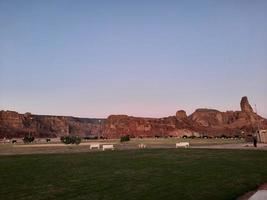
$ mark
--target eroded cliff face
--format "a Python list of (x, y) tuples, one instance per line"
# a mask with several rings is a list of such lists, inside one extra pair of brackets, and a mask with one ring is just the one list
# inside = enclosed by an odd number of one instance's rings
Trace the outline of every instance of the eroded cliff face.
[(198, 109), (187, 118), (186, 112), (182, 110), (176, 111), (176, 116), (172, 116), (158, 119), (138, 118), (125, 115), (113, 115), (109, 116), (106, 122), (104, 135), (108, 138), (117, 138), (123, 135), (129, 135), (133, 137), (143, 137), (166, 136), (181, 136), (185, 135), (190, 136), (220, 136), (225, 135), (230, 136), (250, 134), (258, 129), (258, 126), (263, 129), (267, 129), (267, 120), (254, 113), (252, 108), (249, 103), (247, 97), (243, 97), (240, 104), (241, 108), (241, 111), (232, 111), (222, 112), (212, 109)]
[(117, 138), (124, 135), (129, 135), (132, 137), (153, 137), (157, 136), (160, 137), (164, 136), (168, 133), (176, 134), (175, 131), (177, 130), (177, 126), (179, 126), (179, 124), (175, 116), (158, 119), (152, 118), (143, 118), (133, 117), (125, 115), (112, 115), (108, 117), (108, 118), (105, 125), (105, 129), (104, 136), (108, 138)]
[(19, 134), (25, 134), (29, 129), (30, 124), (28, 123), (27, 122), (27, 115), (21, 115), (16, 112), (10, 111), (0, 111), (0, 137), (6, 136), (13, 137)]
[(233, 111), (221, 112), (216, 110), (208, 109), (198, 109), (191, 115), (189, 117), (195, 127), (197, 125), (199, 126), (198, 130), (205, 132), (209, 135), (215, 136), (219, 136), (222, 134), (231, 135), (229, 136), (235, 135), (239, 135), (243, 132), (244, 134), (249, 133), (255, 132), (258, 128), (265, 129), (267, 128), (267, 120), (256, 114), (249, 103), (247, 97), (242, 97), (240, 104), (241, 111)]
[(253, 112), (253, 110), (248, 101), (247, 97), (243, 97), (240, 103), (241, 111), (232, 111), (222, 112), (212, 109), (198, 109), (188, 117), (184, 110), (177, 111), (175, 116), (171, 116), (162, 118), (147, 118), (135, 117), (124, 115), (112, 115), (105, 119), (95, 119), (55, 116), (51, 116), (33, 115), (29, 113), (21, 114), (11, 111), (0, 111), (0, 137), (24, 137), (25, 134), (31, 133), (37, 137), (59, 137), (65, 135), (78, 135), (83, 137), (88, 136), (102, 136), (106, 138), (119, 138), (125, 135), (129, 135), (132, 137), (155, 137), (176, 136), (180, 137), (184, 135), (191, 136), (220, 136), (225, 135), (230, 136), (250, 134), (258, 129), (259, 126), (262, 129), (267, 129), (267, 120)]
[(88, 136), (95, 136), (103, 131), (101, 127), (104, 121), (103, 119), (93, 119), (81, 118), (58, 116), (31, 115), (30, 113), (22, 114), (12, 111), (0, 111), (0, 138), (6, 137), (10, 138), (15, 137), (23, 137), (27, 134), (30, 133), (37, 137), (58, 137), (66, 135), (78, 135), (83, 137)]

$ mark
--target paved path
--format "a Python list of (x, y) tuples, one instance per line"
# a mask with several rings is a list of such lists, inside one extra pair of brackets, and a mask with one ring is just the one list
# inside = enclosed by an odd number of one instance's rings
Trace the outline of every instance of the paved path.
[(258, 190), (256, 193), (251, 196), (248, 200), (267, 200), (267, 190)]
[(267, 184), (262, 184), (264, 185), (260, 186), (256, 192), (257, 193), (255, 193), (247, 200), (267, 200)]
[(267, 200), (267, 184), (264, 184), (260, 186), (257, 190), (249, 192), (238, 198), (237, 200)]

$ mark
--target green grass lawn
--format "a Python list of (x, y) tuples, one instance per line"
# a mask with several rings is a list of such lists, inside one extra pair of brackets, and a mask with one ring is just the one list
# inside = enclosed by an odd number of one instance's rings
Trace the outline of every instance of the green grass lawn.
[(149, 150), (137, 150), (82, 153), (66, 154), (32, 155), (0, 156), (0, 200), (9, 200), (30, 199), (34, 200), (63, 199), (80, 200), (84, 199), (89, 200), (99, 199), (106, 200), (143, 200), (147, 199), (156, 200), (178, 199), (185, 200), (228, 200), (233, 199), (247, 191), (254, 189), (261, 183), (267, 182), (267, 151), (225, 150), (189, 149), (153, 149)]

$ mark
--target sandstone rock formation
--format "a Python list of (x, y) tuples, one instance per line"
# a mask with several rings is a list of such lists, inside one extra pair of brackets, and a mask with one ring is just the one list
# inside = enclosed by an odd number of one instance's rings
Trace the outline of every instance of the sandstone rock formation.
[(180, 120), (186, 119), (187, 117), (186, 112), (184, 110), (180, 110), (176, 112), (176, 118)]
[(245, 96), (244, 98), (243, 96), (240, 103), (241, 111), (251, 113), (253, 112), (253, 110), (251, 106), (248, 101), (247, 97)]
[(109, 117), (106, 122), (104, 134), (107, 138), (117, 138), (123, 135), (129, 135), (133, 137), (176, 136), (181, 136), (185, 135), (190, 136), (202, 136), (219, 137), (223, 135), (228, 136), (243, 136), (247, 134), (250, 134), (258, 129), (258, 127), (263, 128), (267, 128), (267, 120), (254, 113), (248, 101), (247, 97), (243, 97), (241, 101), (241, 111), (232, 111), (222, 112), (212, 109), (198, 109), (187, 118), (186, 112), (182, 110), (176, 111), (176, 116), (172, 116), (165, 118), (153, 119), (155, 118), (138, 118), (125, 115), (113, 115)]
[(101, 125), (105, 121), (102, 119), (91, 119), (70, 117), (58, 116), (33, 115), (29, 113), (22, 114), (12, 111), (0, 111), (0, 138), (7, 137), (7, 138), (18, 137), (24, 137), (24, 135), (30, 133), (37, 137), (59, 137), (65, 135), (77, 135), (85, 137), (86, 136), (97, 136), (100, 131), (102, 133)]
[(157, 119), (155, 118), (143, 118), (133, 117), (125, 115), (112, 115), (110, 116), (109, 116), (106, 122), (105, 127), (104, 136), (108, 138), (117, 138), (124, 135), (130, 135), (130, 137), (162, 137), (167, 135), (167, 133), (171, 133), (175, 134), (176, 129), (179, 124), (177, 121), (176, 117), (169, 117)]
[(267, 120), (253, 112), (253, 110), (248, 101), (247, 97), (242, 97), (240, 104), (241, 111), (233, 111), (221, 112), (216, 110), (208, 109), (198, 109), (189, 117), (192, 122), (193, 126), (198, 126), (197, 130), (204, 132), (209, 135), (214, 136), (220, 136), (221, 134), (228, 135), (239, 135), (242, 133), (246, 134), (250, 134), (255, 131), (259, 128), (266, 129), (267, 125)]
[(185, 111), (181, 110), (177, 111), (175, 116), (171, 116), (162, 118), (147, 118), (135, 117), (124, 115), (112, 115), (105, 119), (95, 119), (55, 116), (33, 115), (29, 113), (21, 114), (11, 111), (0, 111), (0, 138), (7, 137), (22, 137), (26, 134), (31, 133), (37, 137), (59, 137), (64, 135), (95, 136), (99, 135), (108, 138), (118, 138), (125, 135), (129, 135), (132, 137), (180, 137), (184, 135), (191, 136), (208, 136), (213, 137), (225, 135), (228, 136), (243, 136), (247, 134), (250, 134), (255, 131), (260, 127), (262, 129), (267, 129), (267, 120), (254, 113), (252, 108), (249, 103), (247, 97), (243, 97), (240, 104), (241, 108), (241, 111), (230, 111), (222, 112), (212, 109), (198, 109), (189, 116), (187, 116)]

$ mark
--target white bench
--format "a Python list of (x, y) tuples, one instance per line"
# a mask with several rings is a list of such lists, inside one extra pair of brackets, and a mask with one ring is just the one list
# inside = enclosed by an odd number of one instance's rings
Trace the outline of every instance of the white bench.
[(176, 148), (180, 147), (189, 148), (189, 142), (178, 142), (180, 143), (176, 143)]
[(114, 150), (114, 145), (112, 144), (107, 144), (102, 146), (103, 150), (104, 151), (108, 149), (113, 150)]
[(91, 149), (95, 148), (100, 149), (100, 144), (98, 143), (94, 143), (96, 144), (90, 144), (90, 149)]
[(137, 146), (141, 149), (147, 148), (146, 147), (146, 145), (144, 144), (140, 144)]

